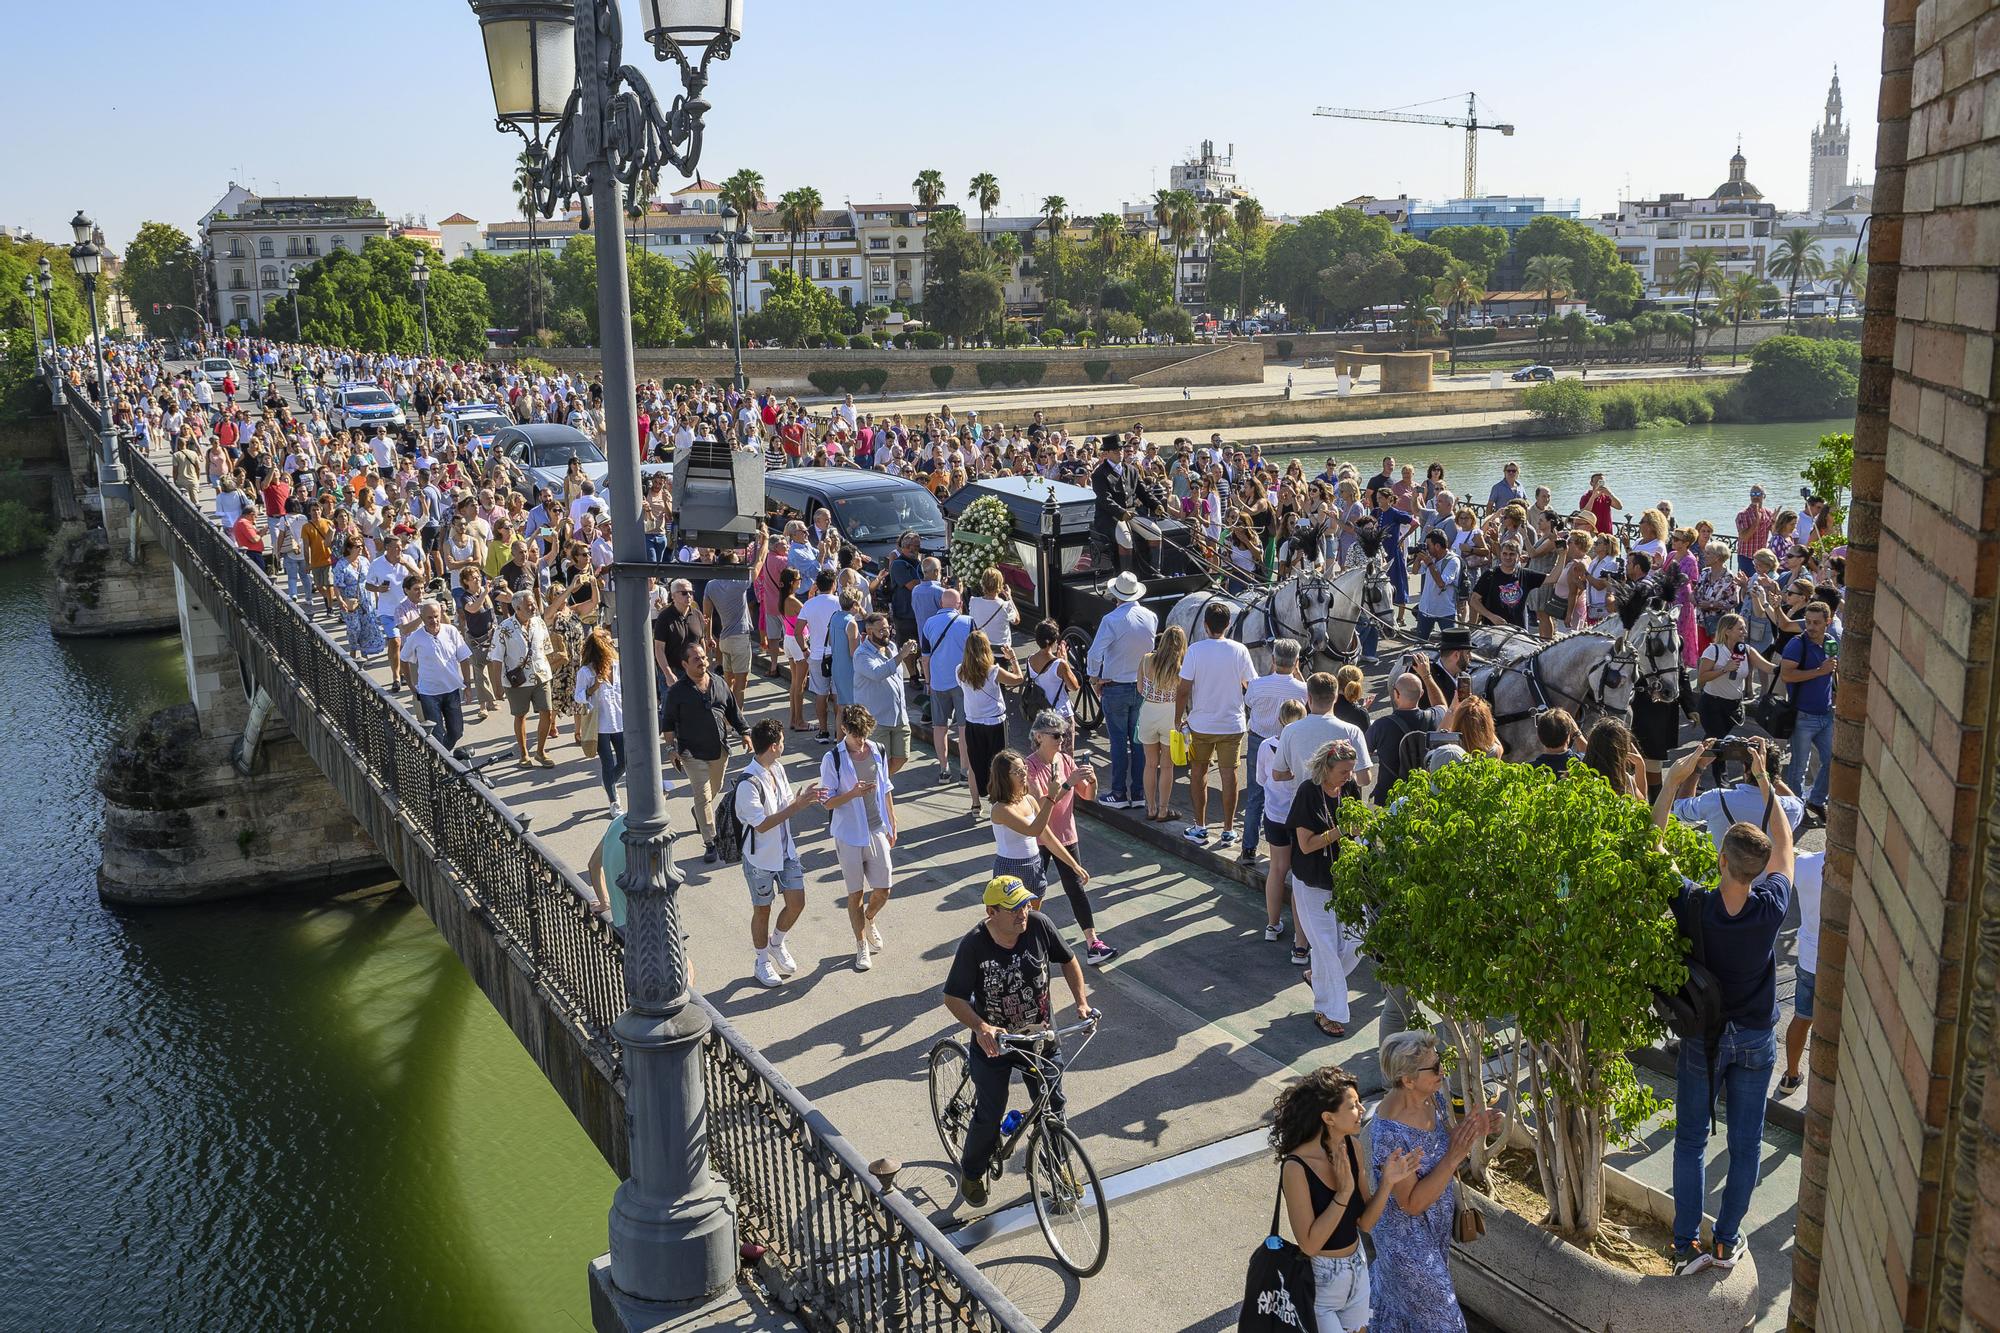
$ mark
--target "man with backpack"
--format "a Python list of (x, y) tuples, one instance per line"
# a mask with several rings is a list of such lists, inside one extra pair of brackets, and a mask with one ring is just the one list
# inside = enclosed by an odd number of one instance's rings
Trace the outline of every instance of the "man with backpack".
[[(751, 935), (756, 954), (753, 974), (761, 986), (777, 987), (798, 968), (784, 941), (804, 909), (803, 871), (790, 818), (818, 802), (821, 788), (817, 780), (794, 792), (782, 769), (784, 726), (768, 718), (751, 727), (752, 760), (730, 796), (735, 821), (718, 819), (718, 842), (726, 853), (738, 838), (745, 878), (752, 904)], [(780, 891), (785, 899), (773, 929), (770, 911)]]
[[(1740, 1229), (1758, 1176), (1766, 1101), (1776, 1063), (1776, 940), (1791, 901), (1795, 856), (1790, 821), (1768, 816), (1778, 801), (1763, 747), (1751, 750), (1747, 768), (1762, 801), (1755, 812), (1770, 832), (1751, 822), (1732, 823), (1721, 841), (1717, 888), (1707, 890), (1687, 880), (1674, 905), (1675, 918), (1687, 943), (1689, 982), (1660, 1003), (1680, 1038), (1674, 1101), (1677, 1120), (1672, 1173), (1675, 1208), (1672, 1262), (1677, 1276), (1710, 1267), (1733, 1268), (1742, 1248)], [(1729, 1167), (1709, 1249), (1699, 1239), (1705, 1192), (1705, 1149), (1717, 1090), (1726, 1104)], [(1655, 822), (1665, 828), (1677, 789), (1716, 742), (1705, 739), (1697, 751), (1675, 764), (1655, 804)]]

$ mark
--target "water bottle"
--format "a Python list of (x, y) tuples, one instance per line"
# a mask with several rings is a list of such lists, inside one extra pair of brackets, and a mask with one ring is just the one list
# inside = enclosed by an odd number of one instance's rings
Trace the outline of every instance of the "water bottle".
[(1004, 1116), (1000, 1127), (1003, 1135), (1009, 1135), (1019, 1128), (1024, 1119), (1023, 1113), (1017, 1109), (1010, 1109)]

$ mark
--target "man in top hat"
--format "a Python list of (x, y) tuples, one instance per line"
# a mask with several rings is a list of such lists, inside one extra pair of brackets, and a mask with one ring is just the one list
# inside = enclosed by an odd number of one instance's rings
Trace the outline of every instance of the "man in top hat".
[(1130, 514), (1134, 506), (1134, 499), (1122, 460), (1122, 447), (1118, 436), (1114, 433), (1102, 437), (1099, 443), (1099, 460), (1091, 475), (1091, 485), (1096, 501), (1090, 532), (1090, 558), (1093, 571), (1110, 566), (1115, 562), (1115, 525)]
[(1127, 808), (1144, 802), (1144, 749), (1137, 738), (1141, 705), (1137, 679), (1143, 657), (1152, 651), (1160, 626), (1156, 614), (1141, 603), (1146, 587), (1128, 570), (1109, 582), (1109, 592), (1120, 603), (1101, 619), (1086, 655), (1086, 670), (1098, 693), (1108, 735), (1110, 776), (1107, 793), (1098, 799), (1106, 808)]
[(1451, 705), (1455, 700), (1461, 681), (1467, 679), (1471, 670), (1472, 635), (1470, 630), (1462, 627), (1441, 628), (1438, 634), (1438, 650), (1434, 656), (1428, 658), (1421, 653), (1413, 655), (1412, 670), (1425, 685), (1425, 702), (1430, 705)]

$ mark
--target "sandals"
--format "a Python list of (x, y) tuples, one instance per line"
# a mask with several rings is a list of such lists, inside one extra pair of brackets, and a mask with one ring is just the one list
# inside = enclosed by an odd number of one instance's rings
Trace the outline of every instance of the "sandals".
[(1780, 1097), (1788, 1096), (1803, 1086), (1804, 1078), (1802, 1074), (1783, 1074), (1778, 1081), (1777, 1086)]
[(1313, 1019), (1315, 1024), (1324, 1035), (1333, 1038), (1344, 1038), (1347, 1034), (1344, 1026), (1317, 1013), (1313, 1013)]

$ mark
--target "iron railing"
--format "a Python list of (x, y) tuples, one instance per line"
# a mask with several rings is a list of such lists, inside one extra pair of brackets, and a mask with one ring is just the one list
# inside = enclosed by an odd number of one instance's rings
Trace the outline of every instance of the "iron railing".
[[(308, 617), (146, 458), (126, 448), (135, 491), (179, 545), (183, 574), (210, 580), (232, 604), (243, 626), (411, 831), (454, 877), (476, 910), (529, 961), (537, 982), (622, 1084), (620, 1053), (610, 1027), (624, 1008), (622, 940), (587, 904), (581, 883), (507, 808), (354, 664), (334, 639)], [(703, 1045), (711, 1163), (732, 1190), (744, 1235), (762, 1245), (778, 1282), (817, 1327), (1034, 1333), (1035, 1326), (899, 1192), (873, 1176), (854, 1147), (701, 996), (696, 997), (713, 1026)]]

